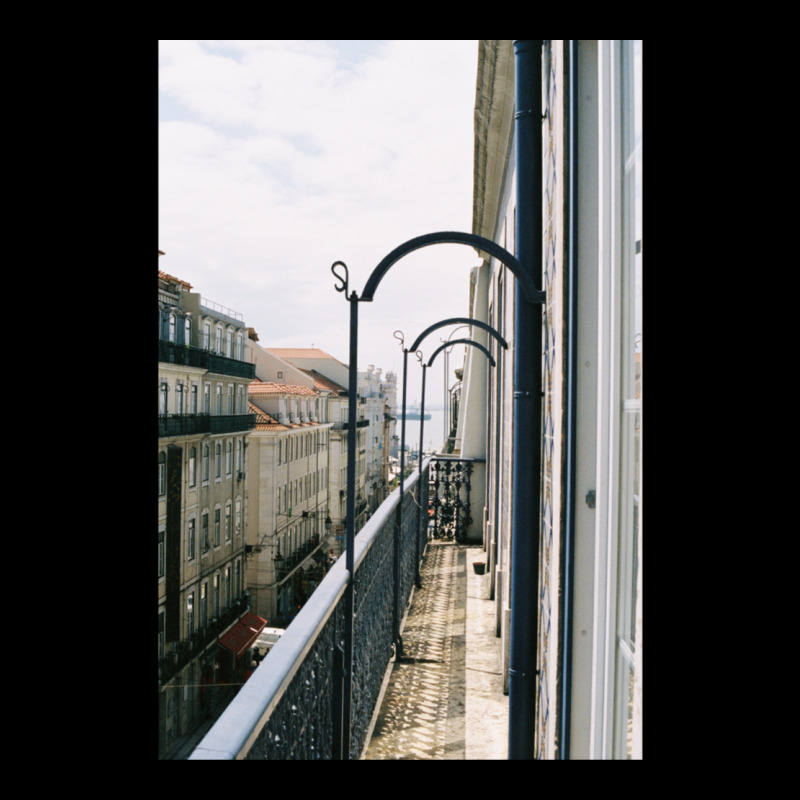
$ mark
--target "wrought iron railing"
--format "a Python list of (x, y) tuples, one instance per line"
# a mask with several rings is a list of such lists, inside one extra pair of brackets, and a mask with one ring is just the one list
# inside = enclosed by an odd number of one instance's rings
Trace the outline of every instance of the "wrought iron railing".
[(161, 414), (158, 418), (158, 437), (183, 436), (207, 433), (214, 434), (244, 432), (251, 430), (255, 426), (256, 414), (225, 415), (213, 416), (206, 414)]
[(454, 457), (450, 456), (444, 457), (434, 457), (430, 480), (429, 533), (433, 539), (452, 539), (461, 544), (467, 540), (469, 529), (473, 522), (471, 514), (472, 509), (470, 500), (471, 478), (475, 463), (481, 460)]
[(160, 338), (158, 344), (159, 353), (158, 357), (159, 363), (170, 363), (201, 368), (216, 374), (221, 374), (229, 376), (250, 379), (255, 378), (255, 364), (228, 357), (203, 348), (174, 343)]
[[(424, 462), (421, 475), (417, 471), (405, 482), (402, 506), (399, 488), (380, 506), (355, 539), (352, 691), (349, 720), (342, 715), (344, 682), (345, 598), (349, 577), (343, 556), (337, 561), (281, 637), (191, 755), (189, 760), (333, 760), (342, 739), (350, 742), (349, 757), (354, 760), (360, 758), (395, 645), (394, 619), (398, 607), (406, 608), (416, 579), (427, 535), (420, 513), (427, 505), (429, 461)], [(396, 551), (400, 560), (395, 571)], [(349, 725), (349, 736), (342, 728)]]

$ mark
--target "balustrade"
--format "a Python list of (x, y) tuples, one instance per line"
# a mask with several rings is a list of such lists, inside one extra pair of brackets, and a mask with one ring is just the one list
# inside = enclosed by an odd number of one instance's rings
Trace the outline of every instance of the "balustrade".
[[(350, 577), (340, 557), (278, 641), (192, 754), (189, 760), (331, 760), (338, 757), (338, 747), (347, 721), (342, 720), (344, 678), (343, 674), (345, 631), (344, 595)], [(417, 575), (428, 532), (419, 523), (421, 509), (426, 507), (430, 460), (423, 463), (422, 478), (417, 471), (407, 480), (401, 504), (399, 488), (380, 506), (355, 539), (354, 565), (353, 666), (350, 723), (350, 759), (360, 758), (394, 646), (393, 619), (397, 604), (407, 606)], [(394, 571), (395, 537), (399, 537), (399, 570)]]

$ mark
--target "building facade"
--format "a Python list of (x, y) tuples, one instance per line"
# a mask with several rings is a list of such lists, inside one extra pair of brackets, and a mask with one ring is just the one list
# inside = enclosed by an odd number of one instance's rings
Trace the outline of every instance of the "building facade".
[(326, 571), (335, 541), (335, 532), (330, 515), (330, 441), (332, 424), (329, 420), (331, 397), (336, 395), (335, 387), (312, 376), (257, 345), (252, 334), (247, 345), (256, 366), (256, 379), (251, 383), (249, 396), (256, 423), (250, 437), (249, 453), (251, 468), (248, 479), (247, 586), (252, 610), (275, 627), (285, 627), (308, 598)]
[(225, 650), (226, 633), (248, 614), (245, 579), (247, 437), (254, 420), (248, 409), (248, 385), (253, 375), (253, 364), (246, 361), (246, 329), (239, 314), (202, 298), (184, 281), (160, 271), (158, 277), (159, 334), (158, 399), (158, 646), (159, 668), (159, 753), (163, 758), (177, 739), (189, 733), (224, 702), (223, 685), (231, 683), (239, 666), (234, 655)]
[[(538, 586), (530, 609), (516, 609), (536, 631), (536, 687), (528, 711), (535, 720), (535, 759), (622, 759), (642, 757), (642, 347), (641, 306), (642, 244), (641, 221), (641, 40), (530, 40), (541, 53), (541, 109), (516, 110), (520, 44), (509, 40), (481, 40), (476, 103), (475, 185), (473, 231), (517, 255), (526, 226), (541, 230), (540, 252), (545, 303), (541, 308), (541, 365), (534, 360), (520, 369), (540, 372), (542, 399), (538, 436), (525, 443), (514, 442), (515, 415), (521, 407), (515, 351), (521, 346), (517, 324), (522, 301), (514, 275), (498, 260), (487, 256), (473, 279), (470, 315), (491, 325), (510, 343), (507, 352), (478, 329), (471, 336), (491, 350), (498, 365), (493, 370), (473, 347), (467, 349), (458, 422), (461, 453), (485, 458), (483, 532), (496, 608), (496, 633), (502, 638), (506, 687), (510, 685), (515, 535), (537, 541)], [(541, 195), (540, 220), (528, 216), (528, 206), (520, 207), (520, 185), (530, 178), (520, 172), (517, 112), (541, 121), (540, 168), (531, 191)], [(522, 447), (537, 447), (541, 468), (536, 479), (541, 514), (514, 527), (514, 472)]]
[[(389, 495), (389, 455), (392, 442), (395, 438), (397, 385), (395, 373), (389, 372), (383, 378), (381, 370), (370, 365), (367, 370), (357, 372), (357, 419), (356, 511), (355, 530), (360, 530), (377, 507)], [(338, 536), (337, 544), (340, 548), (343, 541), (347, 495), (347, 448), (349, 401), (346, 388), (349, 384), (348, 366), (318, 348), (269, 348), (270, 353), (309, 373), (322, 376), (341, 388), (332, 396), (330, 445), (331, 517)]]

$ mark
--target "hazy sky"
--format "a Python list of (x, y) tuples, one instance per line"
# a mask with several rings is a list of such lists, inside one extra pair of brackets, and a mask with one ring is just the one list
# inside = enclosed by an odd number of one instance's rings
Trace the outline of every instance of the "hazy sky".
[[(445, 230), (472, 231), (473, 129), (478, 40), (161, 40), (159, 47), (159, 227), (160, 269), (190, 283), (205, 298), (243, 314), (245, 324), (256, 329), (262, 347), (319, 347), (345, 363), (349, 360), (349, 305), (336, 289), (330, 266), (339, 259), (349, 265), (350, 289), (360, 293), (376, 264), (395, 247), (419, 235)], [(372, 365), (402, 376), (402, 351), (392, 333), (403, 330), (407, 346), (428, 326), (447, 317), (468, 316), (469, 268), (480, 263), (476, 251), (462, 245), (435, 245), (405, 257), (390, 270), (371, 303), (359, 303), (359, 369)], [(439, 405), (443, 398), (442, 353), (428, 372), (426, 401)], [(420, 366), (409, 357), (409, 403), (419, 399)], [(443, 329), (429, 336), (421, 347), (426, 360), (451, 331)]]

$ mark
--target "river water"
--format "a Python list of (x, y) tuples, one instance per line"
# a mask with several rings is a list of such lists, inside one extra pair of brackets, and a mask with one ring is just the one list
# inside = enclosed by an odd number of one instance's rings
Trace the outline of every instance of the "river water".
[[(425, 451), (432, 450), (437, 452), (441, 450), (445, 438), (444, 429), (444, 409), (426, 409), (426, 414), (431, 413), (431, 419), (425, 419), (423, 428), (424, 446)], [(419, 446), (420, 420), (414, 420), (408, 419), (406, 423), (406, 445), (413, 450), (417, 450)], [(396, 432), (398, 437), (402, 436), (401, 423), (401, 416), (398, 415)]]

